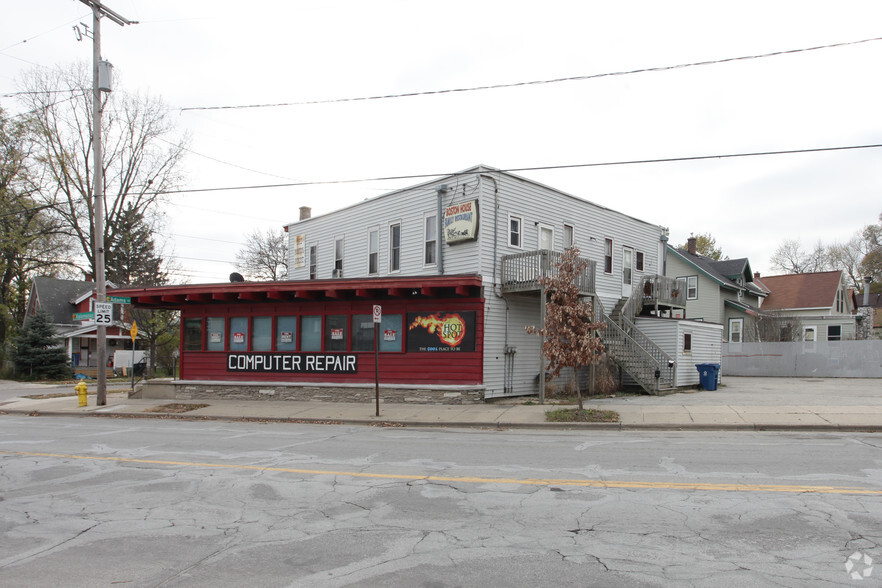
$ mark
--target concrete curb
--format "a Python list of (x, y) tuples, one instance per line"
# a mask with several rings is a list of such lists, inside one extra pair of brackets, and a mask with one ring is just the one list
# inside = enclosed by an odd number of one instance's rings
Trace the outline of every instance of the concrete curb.
[(526, 430), (582, 430), (618, 432), (633, 431), (706, 432), (720, 431), (725, 432), (739, 431), (754, 432), (853, 432), (882, 433), (882, 424), (854, 425), (810, 424), (724, 424), (690, 423), (680, 424), (660, 423), (656, 424), (622, 423), (487, 422), (461, 421), (404, 421), (379, 417), (375, 420), (343, 418), (287, 417), (205, 415), (184, 413), (144, 412), (97, 412), (49, 411), (13, 409), (0, 410), (0, 414), (12, 414), (39, 417), (73, 416), (78, 417), (153, 419), (192, 421), (259, 422), (385, 427), (392, 428), (453, 428), (503, 430), (515, 429)]

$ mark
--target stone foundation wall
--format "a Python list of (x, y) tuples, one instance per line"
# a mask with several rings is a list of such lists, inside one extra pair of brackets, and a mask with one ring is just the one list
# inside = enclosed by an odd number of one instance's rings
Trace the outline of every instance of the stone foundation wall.
[[(310, 401), (367, 403), (376, 401), (375, 387), (277, 386), (270, 384), (251, 384), (199, 383), (146, 381), (134, 394), (141, 398), (168, 398), (168, 388), (173, 387), (175, 400), (207, 400), (216, 399), (270, 401)], [(453, 405), (482, 403), (484, 399), (482, 389), (437, 390), (416, 388), (410, 389), (388, 388), (380, 387), (380, 402), (389, 403), (439, 404)]]

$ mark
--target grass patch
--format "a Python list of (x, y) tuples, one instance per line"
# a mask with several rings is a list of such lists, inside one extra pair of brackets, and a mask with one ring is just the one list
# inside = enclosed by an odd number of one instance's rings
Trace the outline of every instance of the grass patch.
[(144, 410), (144, 412), (177, 413), (183, 413), (194, 410), (210, 406), (209, 404), (198, 404), (176, 403), (169, 403), (171, 404), (162, 405), (148, 408)]
[(585, 409), (579, 410), (578, 408), (570, 409), (562, 408), (546, 411), (546, 422), (597, 422), (614, 423), (619, 422), (619, 414), (611, 410)]

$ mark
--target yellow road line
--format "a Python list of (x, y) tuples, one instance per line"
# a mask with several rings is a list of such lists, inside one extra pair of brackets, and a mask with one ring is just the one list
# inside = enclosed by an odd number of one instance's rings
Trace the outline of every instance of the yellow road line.
[(357, 478), (413, 480), (483, 484), (499, 484), (545, 486), (562, 486), (615, 489), (652, 489), (697, 490), (733, 492), (772, 492), (795, 493), (840, 494), (882, 495), (882, 489), (851, 487), (762, 484), (728, 483), (672, 482), (622, 481), (532, 478), (495, 478), (393, 474), (323, 470), (230, 464), (141, 459), (106, 456), (92, 456), (48, 453), (9, 451), (0, 449), (0, 454), (28, 457), (43, 457), (147, 464), (277, 472), (312, 475), (343, 476)]

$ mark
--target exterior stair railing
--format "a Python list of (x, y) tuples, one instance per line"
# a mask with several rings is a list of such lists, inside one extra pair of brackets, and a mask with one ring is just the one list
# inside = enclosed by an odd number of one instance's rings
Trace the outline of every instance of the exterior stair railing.
[(648, 393), (657, 394), (661, 391), (675, 388), (676, 374), (676, 363), (669, 355), (643, 333), (630, 319), (636, 316), (640, 302), (632, 303), (635, 299), (641, 298), (643, 290), (641, 283), (641, 288), (636, 290), (638, 296), (632, 295), (619, 313), (607, 314), (600, 300), (595, 298), (595, 313), (606, 326), (600, 336), (608, 352), (614, 361), (640, 385)]

